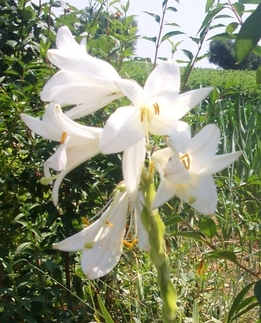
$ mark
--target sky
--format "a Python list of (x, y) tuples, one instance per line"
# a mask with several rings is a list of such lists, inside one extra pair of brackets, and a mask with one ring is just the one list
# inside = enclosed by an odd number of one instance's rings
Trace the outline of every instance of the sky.
[[(186, 58), (181, 49), (185, 49), (191, 51), (194, 55), (197, 50), (197, 45), (189, 37), (196, 37), (199, 29), (205, 17), (205, 6), (206, 0), (169, 0), (168, 5), (176, 8), (178, 12), (168, 11), (165, 18), (166, 22), (176, 23), (181, 27), (173, 27), (165, 26), (163, 30), (163, 35), (169, 31), (176, 30), (184, 32), (185, 34), (174, 37), (170, 39), (175, 42), (182, 41), (178, 48), (179, 50), (175, 53), (174, 58), (179, 60), (186, 59)], [(154, 19), (154, 18), (143, 12), (145, 11), (157, 14), (161, 16), (162, 12), (162, 0), (130, 0), (130, 7), (128, 11), (130, 15), (134, 14), (138, 23), (138, 34), (142, 36), (154, 37), (158, 35), (159, 31), (159, 24)], [(153, 42), (143, 39), (139, 39), (136, 48), (136, 56), (145, 57), (143, 58), (150, 57), (153, 61), (155, 54), (155, 45)], [(171, 47), (167, 40), (160, 45), (158, 56), (161, 57), (172, 58)], [(90, 0), (69, 0), (68, 2), (72, 5), (80, 9), (88, 6)], [(225, 25), (235, 20), (231, 11), (228, 10), (221, 13), (232, 16), (232, 19), (226, 18), (217, 21), (217, 24), (221, 22)], [(209, 63), (207, 57), (196, 64), (196, 67), (210, 67), (215, 68), (216, 66)], [(224, 32), (225, 28), (220, 27), (209, 33), (207, 39), (218, 33)], [(201, 50), (200, 55), (204, 54), (208, 51), (209, 41), (206, 41)], [(126, 3), (126, 0), (121, 0), (122, 5)], [(113, 6), (120, 7), (117, 3)]]

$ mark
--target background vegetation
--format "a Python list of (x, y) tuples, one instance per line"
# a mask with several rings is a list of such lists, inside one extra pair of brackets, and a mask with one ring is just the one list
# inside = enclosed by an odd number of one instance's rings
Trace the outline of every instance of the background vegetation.
[[(161, 302), (154, 269), (150, 264), (147, 256), (135, 246), (131, 249), (125, 248), (120, 262), (113, 272), (99, 280), (92, 281), (85, 279), (79, 264), (80, 254), (52, 251), (52, 244), (81, 230), (87, 221), (101, 210), (113, 188), (123, 178), (119, 168), (121, 155), (98, 156), (69, 173), (60, 190), (60, 202), (57, 208), (52, 203), (50, 187), (40, 184), (43, 163), (53, 151), (55, 144), (46, 141), (30, 132), (20, 120), (20, 112), (42, 116), (45, 104), (40, 101), (39, 94), (46, 81), (56, 72), (46, 59), (46, 51), (54, 46), (56, 32), (60, 25), (67, 25), (79, 41), (83, 36), (88, 38), (88, 50), (91, 54), (107, 60), (125, 77), (132, 78), (143, 84), (154, 63), (132, 58), (137, 36), (137, 27), (133, 16), (128, 16), (128, 3), (124, 6), (114, 0), (108, 10), (108, 3), (101, 1), (90, 2), (88, 9), (80, 11), (68, 5), (58, 17), (51, 11), (61, 3), (36, 4), (27, 0), (8, 0), (0, 2), (0, 167), (1, 171), (0, 212), (1, 225), (0, 256), (0, 322), (115, 322), (161, 322), (160, 310)], [(215, 177), (219, 198), (218, 208), (214, 218), (204, 217), (174, 198), (162, 211), (166, 229), (166, 244), (172, 264), (172, 277), (178, 290), (179, 322), (260, 322), (260, 284), (261, 168), (261, 120), (260, 87), (255, 81), (255, 72), (193, 69), (194, 63), (200, 58), (199, 51), (195, 54), (189, 53), (186, 67), (182, 69), (182, 91), (212, 85), (214, 89), (210, 96), (187, 116), (195, 132), (210, 123), (219, 124), (222, 135), (218, 153), (225, 153), (233, 150), (243, 150), (243, 156), (235, 164)], [(197, 41), (200, 47), (214, 18), (222, 9), (220, 1), (206, 1), (206, 18)], [(82, 120), (83, 123), (103, 125), (110, 111), (120, 106), (123, 101), (116, 101), (104, 110)], [(175, 49), (173, 37), (177, 33), (174, 29), (172, 34), (160, 34), (152, 40), (157, 48), (162, 41), (170, 41)], [(163, 10), (177, 5), (163, 1)], [(114, 15), (120, 13), (119, 19)]]

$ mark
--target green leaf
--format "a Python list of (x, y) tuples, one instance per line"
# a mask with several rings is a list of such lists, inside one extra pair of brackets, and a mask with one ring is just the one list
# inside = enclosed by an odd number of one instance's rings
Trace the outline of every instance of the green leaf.
[(156, 23), (157, 21), (159, 24), (161, 19), (159, 15), (145, 11), (142, 11), (145, 13), (151, 16), (155, 19)]
[(167, 7), (167, 10), (175, 12), (177, 12), (177, 9), (174, 7)]
[(261, 0), (239, 0), (238, 2), (245, 4), (260, 4), (261, 2)]
[(100, 299), (100, 295), (97, 295), (98, 301), (100, 308), (101, 311), (104, 317), (106, 323), (114, 323), (114, 322), (112, 318), (106, 308), (101, 298)]
[(143, 36), (142, 39), (145, 39), (153, 42), (156, 43), (157, 39), (156, 35), (155, 37), (151, 37)]
[(255, 11), (247, 18), (241, 27), (236, 40), (235, 46), (236, 58), (237, 64), (243, 61), (247, 56), (254, 48), (257, 44), (261, 37), (261, 4), (259, 4)]
[(161, 42), (161, 43), (165, 41), (167, 39), (173, 36), (180, 35), (180, 34), (184, 34), (183, 32), (177, 31), (171, 31), (167, 33), (162, 37)]
[(261, 280), (259, 280), (259, 281), (255, 283), (254, 290), (254, 294), (260, 305), (261, 305)]
[(177, 236), (181, 236), (195, 239), (198, 240), (202, 240), (200, 241), (204, 240), (204, 238), (201, 233), (197, 232), (181, 231), (179, 232), (173, 233), (173, 235)]
[(261, 84), (261, 67), (259, 67), (256, 71), (256, 82), (257, 84)]
[[(232, 305), (230, 309), (228, 314), (227, 323), (231, 322), (234, 315), (236, 313), (243, 307), (239, 305), (242, 304), (242, 301), (245, 296), (253, 285), (255, 283), (250, 283), (250, 284), (243, 288), (239, 293), (234, 300)], [(245, 306), (247, 305), (246, 303)]]
[(205, 12), (206, 14), (213, 5), (215, 1), (216, 0), (207, 0), (206, 3), (205, 8)]
[(200, 231), (208, 237), (212, 238), (216, 233), (217, 231), (217, 227), (214, 221), (210, 218), (206, 216), (201, 216), (203, 217), (200, 217), (199, 223), (198, 223)]
[(231, 22), (233, 23), (228, 24), (225, 30), (227, 33), (232, 34), (238, 27), (239, 23), (235, 22)]
[(226, 259), (231, 261), (235, 263), (237, 260), (237, 258), (234, 252), (227, 251), (223, 250), (219, 251), (215, 251), (207, 253), (206, 256), (209, 258), (216, 259), (220, 258), (222, 259)]
[(242, 16), (243, 12), (244, 14), (245, 8), (245, 6), (241, 3), (237, 2), (233, 4), (234, 9), (235, 9), (239, 16)]

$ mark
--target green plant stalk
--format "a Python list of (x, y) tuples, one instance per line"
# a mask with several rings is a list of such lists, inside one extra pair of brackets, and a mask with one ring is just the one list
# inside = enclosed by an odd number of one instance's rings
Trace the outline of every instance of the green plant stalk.
[(165, 226), (157, 210), (152, 210), (152, 203), (155, 196), (153, 177), (154, 174), (152, 164), (151, 164), (148, 172), (143, 171), (142, 178), (142, 191), (144, 199), (144, 205), (141, 217), (142, 222), (148, 233), (150, 248), (150, 253), (149, 251), (150, 258), (157, 271), (158, 285), (159, 285), (163, 306), (162, 304), (163, 322), (166, 323), (174, 323), (177, 313), (177, 308), (176, 301), (177, 297), (175, 288), (170, 278), (170, 267), (169, 258), (165, 251), (164, 244), (165, 246), (164, 238), (165, 230)]

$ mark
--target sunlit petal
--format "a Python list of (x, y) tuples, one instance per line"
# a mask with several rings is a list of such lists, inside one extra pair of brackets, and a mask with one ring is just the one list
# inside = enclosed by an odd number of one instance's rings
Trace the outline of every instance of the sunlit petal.
[(127, 149), (139, 141), (144, 137), (144, 126), (140, 119), (140, 112), (136, 108), (132, 106), (125, 107), (119, 108), (110, 116), (105, 125), (101, 135), (100, 142), (100, 148), (102, 153), (106, 154), (115, 153), (123, 151)]
[(179, 95), (175, 108), (175, 115), (177, 119), (180, 119), (192, 109), (205, 99), (208, 95), (213, 89), (214, 88), (209, 87), (205, 87), (207, 88), (198, 89), (183, 93)]
[(178, 93), (180, 86), (180, 73), (179, 68), (177, 64), (174, 60), (168, 60), (158, 65), (150, 74), (145, 84), (144, 89), (146, 98), (150, 98), (151, 96), (164, 91), (169, 91)]
[(135, 201), (137, 196), (142, 168), (144, 164), (145, 158), (145, 141), (143, 137), (142, 139), (132, 146), (124, 151), (122, 161), (123, 177), (126, 185), (127, 191), (132, 201)]

